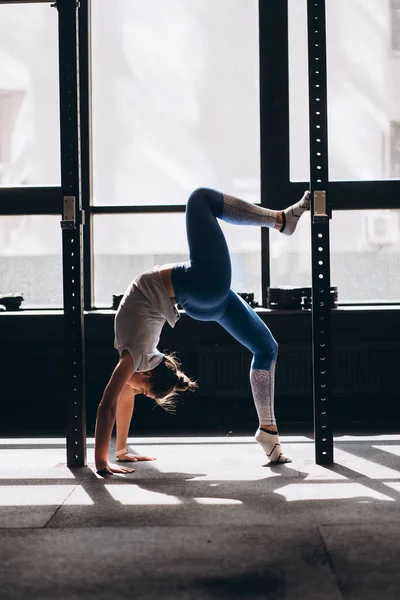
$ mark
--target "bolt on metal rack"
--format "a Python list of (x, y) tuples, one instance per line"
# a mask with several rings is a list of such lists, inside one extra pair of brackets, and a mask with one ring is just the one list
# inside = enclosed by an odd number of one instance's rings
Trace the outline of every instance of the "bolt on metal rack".
[(327, 94), (325, 0), (307, 0), (308, 41), (309, 93), (310, 161), (311, 206), (312, 283), (312, 335), (314, 420), (315, 456), (317, 464), (333, 464), (333, 436), (331, 411), (332, 383), (331, 305), (330, 294), (330, 262), (329, 221), (331, 217), (331, 211), (327, 204), (328, 172)]
[(63, 280), (65, 343), (65, 397), (67, 454), (67, 465), (71, 467), (81, 467), (86, 465), (86, 415), (84, 341), (83, 278), (83, 236), (84, 212), (82, 206), (80, 139), (79, 57), (79, 4), (74, 0), (57, 0), (54, 5), (58, 11), (59, 39), (60, 130), (61, 138), (61, 187), (63, 202), (63, 218), (61, 222), (63, 247)]

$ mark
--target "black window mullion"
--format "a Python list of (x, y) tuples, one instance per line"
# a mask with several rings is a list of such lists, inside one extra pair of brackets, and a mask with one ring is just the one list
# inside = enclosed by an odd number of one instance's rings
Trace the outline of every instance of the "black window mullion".
[(1, 0), (0, 5), (3, 4), (49, 4), (54, 0)]
[(93, 306), (93, 219), (91, 211), (93, 182), (92, 167), (91, 85), (91, 0), (81, 0), (79, 11), (79, 64), (80, 100), (80, 122), (81, 172), (82, 194), (82, 208), (85, 214), (85, 221), (83, 227), (83, 264), (84, 286), (84, 310), (91, 310)]
[(134, 214), (157, 213), (181, 213), (186, 211), (186, 205), (110, 205), (99, 205), (97, 206), (91, 206), (90, 210), (92, 215), (101, 214)]
[[(288, 82), (289, 78), (288, 61), (288, 10), (287, 1), (279, 0), (270, 0), (266, 2), (259, 0), (259, 46), (260, 68), (260, 131), (261, 173), (261, 205), (274, 209), (282, 209), (282, 196), (289, 180), (289, 126), (288, 113), (289, 91)], [(261, 231), (262, 271), (262, 304), (266, 307), (267, 297), (267, 288), (270, 283), (270, 268), (269, 231), (263, 227)]]

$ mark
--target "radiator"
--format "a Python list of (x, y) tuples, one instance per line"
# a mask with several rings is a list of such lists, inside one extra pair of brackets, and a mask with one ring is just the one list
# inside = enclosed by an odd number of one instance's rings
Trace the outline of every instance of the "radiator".
[[(350, 345), (335, 347), (333, 351), (333, 393), (338, 394), (371, 394), (379, 392), (392, 393), (400, 392), (400, 379), (397, 372), (400, 362), (400, 349), (398, 344), (375, 344), (359, 343)], [(197, 376), (201, 395), (219, 397), (243, 397), (250, 396), (249, 372), (252, 354), (241, 346), (233, 345), (204, 345), (199, 347)], [(303, 344), (280, 344), (276, 373), (276, 395), (304, 396), (312, 393), (311, 347)]]

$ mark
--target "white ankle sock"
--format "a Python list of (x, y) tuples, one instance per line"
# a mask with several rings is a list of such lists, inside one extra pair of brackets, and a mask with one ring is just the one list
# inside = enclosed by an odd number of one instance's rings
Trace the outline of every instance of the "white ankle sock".
[(272, 463), (288, 463), (292, 462), (292, 458), (285, 456), (282, 452), (278, 434), (274, 432), (269, 433), (259, 428), (256, 433), (255, 436), (256, 441), (259, 443)]
[(285, 235), (292, 235), (296, 228), (299, 220), (303, 213), (309, 208), (310, 202), (310, 191), (305, 191), (303, 196), (301, 200), (297, 203), (289, 207), (282, 211), (283, 225), (279, 231)]

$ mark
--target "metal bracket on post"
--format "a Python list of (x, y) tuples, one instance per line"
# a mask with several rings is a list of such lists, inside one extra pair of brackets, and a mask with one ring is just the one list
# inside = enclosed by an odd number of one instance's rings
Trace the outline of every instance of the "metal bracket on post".
[(76, 210), (76, 200), (75, 196), (65, 196), (63, 199), (63, 219), (61, 222), (61, 229), (76, 229), (76, 225), (85, 225), (85, 212), (82, 210)]
[(65, 196), (63, 199), (63, 219), (61, 222), (61, 229), (76, 229), (76, 200), (75, 196)]
[(328, 222), (330, 217), (327, 210), (326, 199), (326, 192), (322, 190), (318, 190), (314, 192), (314, 206), (313, 219), (313, 223), (319, 223)]

